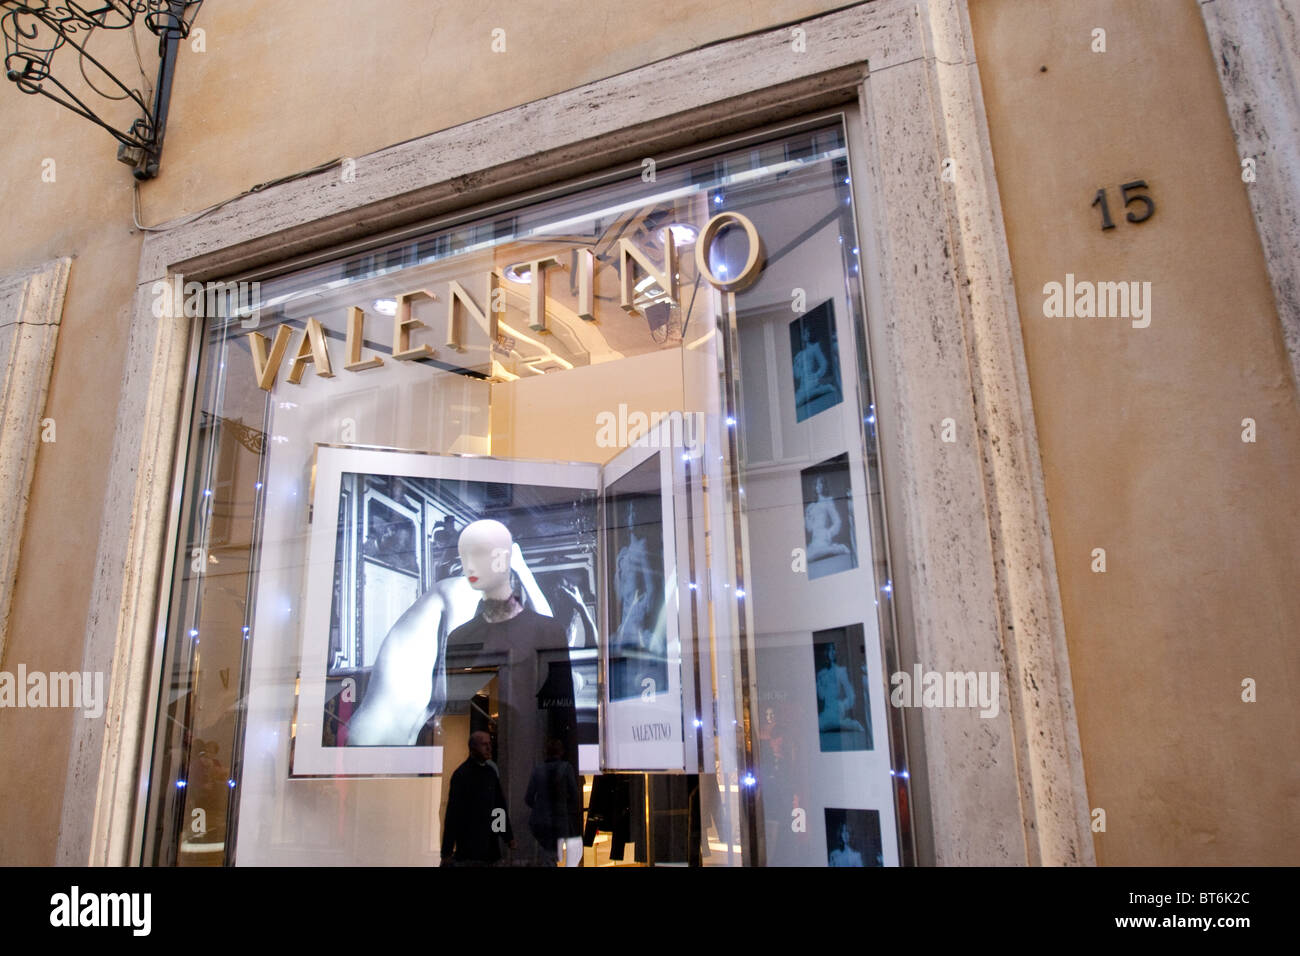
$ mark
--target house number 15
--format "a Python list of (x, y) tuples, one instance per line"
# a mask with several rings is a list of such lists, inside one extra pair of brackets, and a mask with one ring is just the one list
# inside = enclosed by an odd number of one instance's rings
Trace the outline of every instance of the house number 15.
[[(1126, 212), (1126, 220), (1131, 223), (1141, 223), (1151, 218), (1155, 211), (1155, 201), (1149, 196), (1135, 190), (1143, 190), (1148, 188), (1145, 180), (1136, 180), (1120, 186), (1125, 208), (1136, 202), (1144, 204), (1144, 209), (1138, 213), (1132, 211)], [(1101, 206), (1102, 231), (1114, 228), (1116, 224), (1111, 220), (1105, 186), (1097, 191), (1092, 206)]]

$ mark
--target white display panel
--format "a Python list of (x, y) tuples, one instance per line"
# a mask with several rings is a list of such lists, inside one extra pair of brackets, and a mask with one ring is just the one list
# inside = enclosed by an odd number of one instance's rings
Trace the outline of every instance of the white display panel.
[[(353, 685), (332, 689), (333, 697), (351, 691), (357, 705), (350, 724), (342, 720), (340, 730), (351, 730), (353, 739), (327, 746), (321, 743), (326, 710), (332, 632), (339, 630), (338, 600), (333, 601), (342, 536), (336, 521), (344, 478), (349, 475), (408, 480), (410, 484), (430, 478), (440, 486), (519, 488), (520, 497), (531, 491), (539, 509), (572, 499), (593, 513), (598, 467), (584, 464), (542, 463), (320, 446), (316, 454), (310, 555), (307, 573), (307, 598), (302, 637), (302, 670), (292, 771), (293, 775), (376, 774), (424, 774), (442, 772), (442, 746), (422, 746), (406, 739), (439, 714), (439, 703), (447, 700), (445, 665), (440, 667), (440, 647), (450, 632), (473, 617), (481, 596), (461, 574), (442, 577), (407, 606), (403, 615), (419, 615), (411, 640), (400, 633), (402, 618), (384, 636), (372, 673), (386, 666), (390, 675), (383, 689), (394, 701), (376, 700)], [(552, 611), (529, 567), (519, 538), (529, 532), (502, 512), (515, 539), (509, 566), (520, 575), (533, 609), (549, 617)], [(410, 710), (400, 719), (365, 718), (384, 706), (383, 718), (395, 710)], [(510, 511), (526, 521), (526, 508), (515, 499)], [(462, 519), (495, 516), (499, 512), (485, 509), (479, 516), (461, 514), (449, 517)], [(591, 492), (580, 496), (548, 494), (558, 489)], [(364, 743), (357, 740), (364, 720), (368, 733)], [(525, 546), (536, 544), (534, 532)], [(427, 710), (419, 707), (421, 701), (430, 702)]]
[[(811, 233), (791, 255), (769, 263), (746, 308), (733, 318), (738, 332), (740, 400), (745, 412), (739, 427), (748, 615), (755, 678), (751, 701), (757, 789), (767, 865), (899, 865), (887, 694), (879, 621), (881, 593), (875, 579), (882, 557), (873, 552), (860, 411), (871, 412), (859, 395), (850, 266), (853, 251), (840, 222), (832, 221)], [(783, 214), (780, 203), (754, 213), (761, 230), (764, 216)], [(802, 308), (791, 308), (789, 288), (803, 291)]]
[(680, 561), (674, 490), (683, 455), (690, 456), (680, 440), (683, 416), (673, 413), (605, 465), (602, 495), (604, 512), (603, 547), (605, 573), (606, 615), (603, 768), (611, 770), (684, 770), (683, 658), (679, 610)]

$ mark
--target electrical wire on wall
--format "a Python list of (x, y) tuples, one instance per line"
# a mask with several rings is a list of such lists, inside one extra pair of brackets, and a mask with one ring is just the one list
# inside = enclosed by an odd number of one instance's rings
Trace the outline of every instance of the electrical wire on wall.
[(287, 183), (326, 171), (343, 163), (343, 157), (337, 157), (329, 161), (303, 171), (254, 185), (243, 192), (205, 208), (187, 217), (157, 226), (145, 226), (140, 221), (140, 181), (133, 182), (133, 222), (136, 229), (146, 232), (165, 232), (175, 228), (193, 223), (219, 209), (244, 197)]

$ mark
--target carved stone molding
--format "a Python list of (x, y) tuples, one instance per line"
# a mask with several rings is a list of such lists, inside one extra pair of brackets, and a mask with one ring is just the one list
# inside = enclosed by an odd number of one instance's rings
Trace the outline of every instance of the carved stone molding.
[(62, 258), (22, 272), (0, 277), (0, 488), (5, 489), (0, 497), (0, 662), (2, 660), (28, 502), (42, 430), (41, 425), (53, 364), (71, 260)]
[(1296, 383), (1300, 388), (1300, 0), (1201, 0), (1202, 13), (1241, 158), (1254, 160), (1253, 180), (1247, 187)]

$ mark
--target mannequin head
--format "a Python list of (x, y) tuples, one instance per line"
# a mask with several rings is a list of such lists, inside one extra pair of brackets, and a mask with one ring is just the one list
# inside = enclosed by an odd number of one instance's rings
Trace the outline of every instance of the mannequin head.
[(482, 592), (485, 597), (497, 600), (505, 600), (511, 596), (510, 569), (513, 541), (509, 530), (500, 522), (488, 519), (472, 522), (461, 532), (458, 548), (465, 578), (475, 590)]

